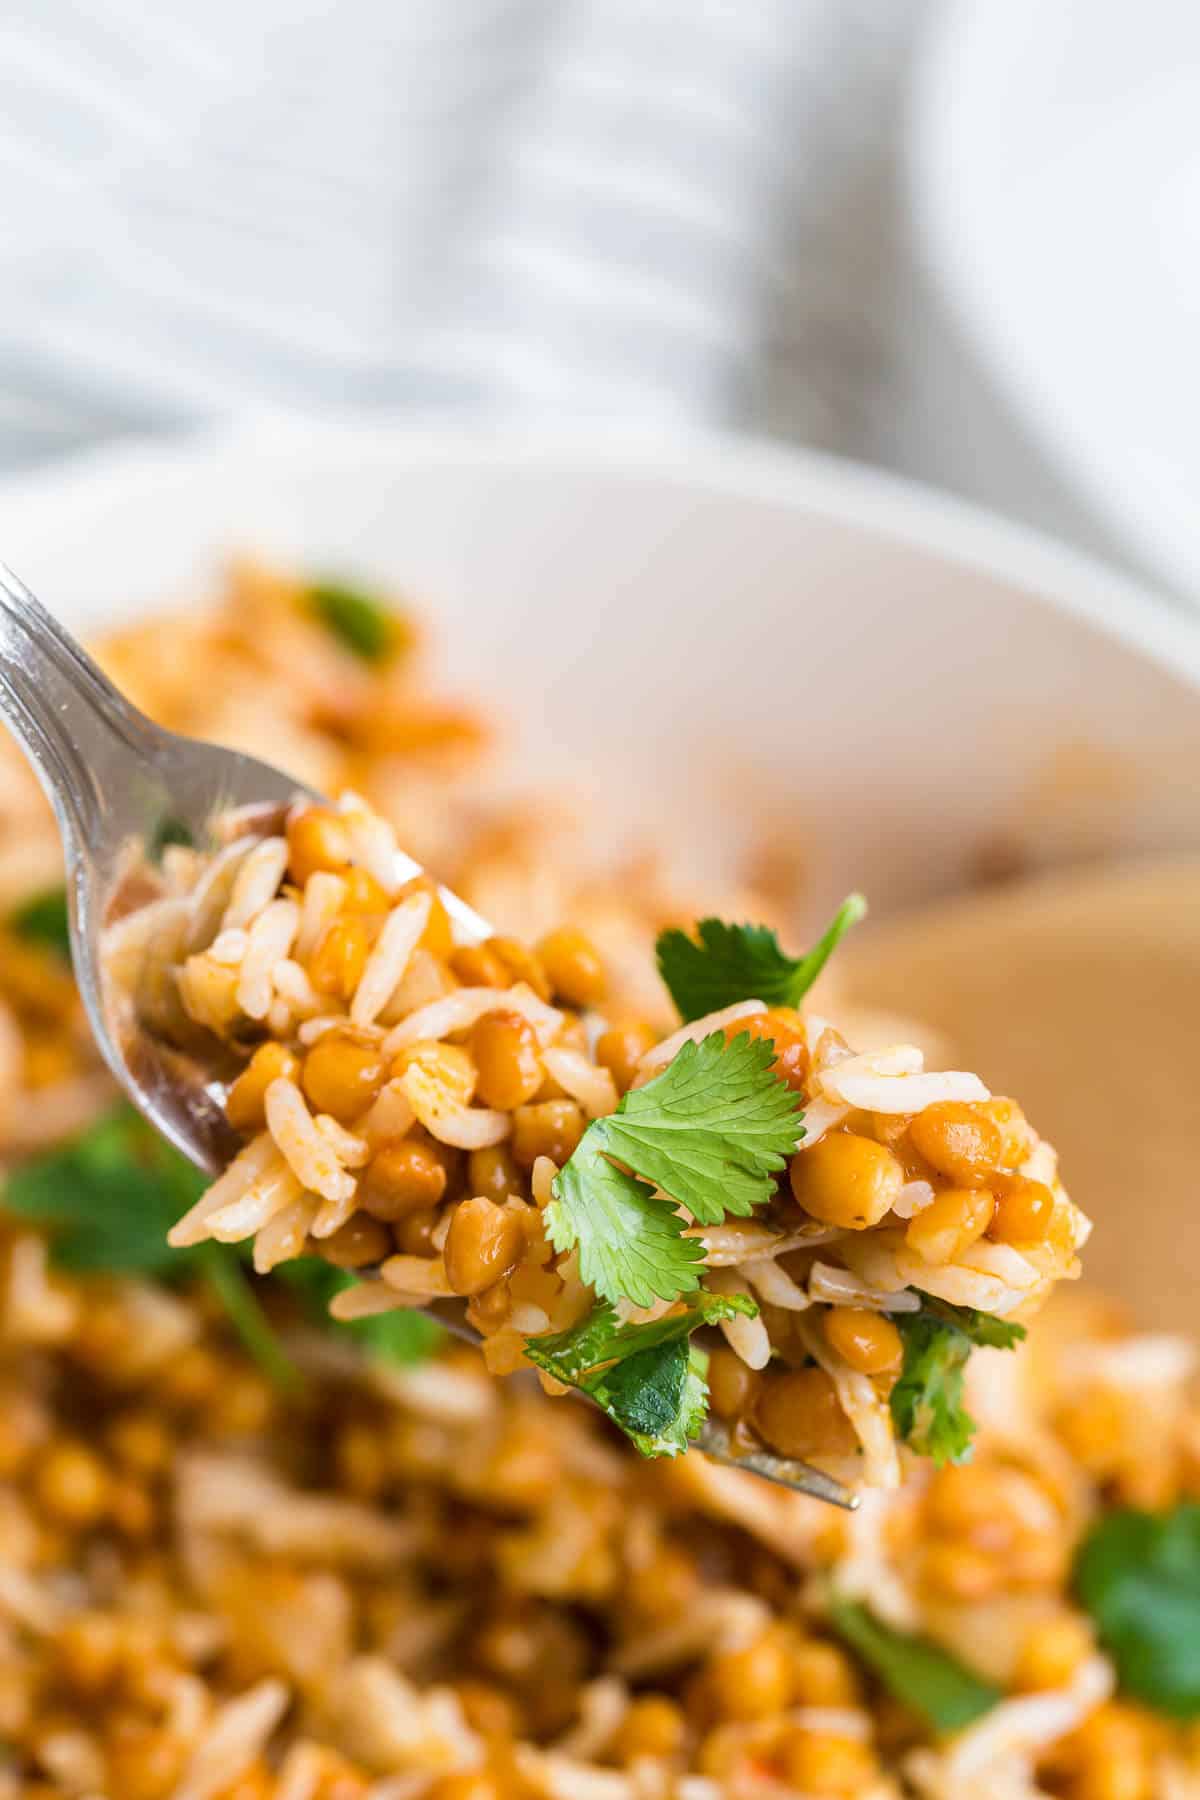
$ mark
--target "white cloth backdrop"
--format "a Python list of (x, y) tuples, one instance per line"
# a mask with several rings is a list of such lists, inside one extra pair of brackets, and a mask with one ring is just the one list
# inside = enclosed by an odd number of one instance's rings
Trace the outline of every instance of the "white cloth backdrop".
[(964, 410), (965, 387), (925, 300), (914, 291), (897, 156), (908, 53), (928, 0), (152, 0), (13, 0), (0, 25), (0, 467), (31, 462), (82, 442), (252, 410), (431, 405), (746, 424), (930, 476), (1088, 536), (1004, 428)]

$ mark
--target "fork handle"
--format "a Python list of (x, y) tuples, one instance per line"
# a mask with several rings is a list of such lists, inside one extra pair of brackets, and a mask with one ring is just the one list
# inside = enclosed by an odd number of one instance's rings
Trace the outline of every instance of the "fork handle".
[(148, 722), (123, 698), (88, 655), (15, 575), (0, 563), (0, 716), (17, 738), (50, 800), (66, 837), (87, 845), (103, 841), (109, 806), (107, 797), (129, 782), (130, 754), (146, 756)]

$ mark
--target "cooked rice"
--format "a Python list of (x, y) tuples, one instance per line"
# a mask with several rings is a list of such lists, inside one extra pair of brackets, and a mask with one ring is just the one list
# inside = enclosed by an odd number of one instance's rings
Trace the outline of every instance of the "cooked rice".
[[(1200, 1498), (1200, 1415), (1187, 1387), (1191, 1350), (1177, 1341), (1127, 1336), (1106, 1307), (1059, 1297), (1018, 1354), (973, 1359), (974, 1464), (967, 1471), (914, 1466), (898, 1492), (870, 1494), (852, 1518), (692, 1454), (677, 1464), (642, 1464), (591, 1410), (495, 1382), (455, 1346), (412, 1368), (364, 1361), (350, 1338), (313, 1330), (279, 1284), (266, 1299), (305, 1385), (275, 1390), (239, 1345), (202, 1284), (180, 1288), (58, 1271), (28, 1227), (0, 1222), (0, 1796), (5, 1800), (767, 1800), (798, 1792), (794, 1770), (832, 1743), (849, 1771), (839, 1800), (1080, 1800), (1098, 1780), (1085, 1727), (1104, 1718), (1112, 1669), (1093, 1651), (1065, 1681), (1024, 1692), (1030, 1639), (1045, 1620), (1073, 1615), (1069, 1553), (1099, 1507)], [(498, 924), (534, 937), (564, 916), (600, 944), (618, 1003), (675, 1038), (649, 956), (655, 930), (693, 912), (653, 877), (587, 872), (560, 811), (515, 806), (477, 762), (478, 730), (429, 694), (403, 659), (376, 670), (337, 648), (290, 583), (264, 570), (240, 569), (226, 606), (124, 635), (111, 664), (135, 697), (172, 726), (233, 734), (334, 792), (349, 780), (384, 802), (401, 839)], [(794, 1214), (698, 1230), (711, 1282), (753, 1287), (845, 1387), (845, 1405), (878, 1462), (887, 1464), (873, 1401), (836, 1362), (816, 1323), (827, 1305), (911, 1307), (913, 1288), (1038, 1305), (1056, 1272), (997, 1243), (971, 1246), (941, 1272), (902, 1246), (911, 1217), (932, 1202), (922, 1176), (879, 1233), (794, 1225)], [(274, 957), (266, 1017), (306, 1047), (341, 1027), (351, 1008), (317, 993), (308, 967), (346, 896), (340, 876), (319, 872), (299, 894), (279, 893), (287, 863), (241, 842), (213, 866), (173, 856), (165, 868), (173, 910), (143, 938), (127, 927), (134, 962), (160, 930), (186, 962), (178, 986), (224, 1034), (237, 1014), (236, 985), (262, 912), (297, 901), (291, 953)], [(325, 1170), (357, 1189), (362, 1142), (373, 1150), (415, 1132), (403, 1076), (386, 1081), (364, 1118), (332, 1123), (299, 1095), (300, 1173), (268, 1129), (256, 1135), (170, 1238), (183, 1246), (245, 1229), (260, 1269), (312, 1250), (318, 1214), (341, 1205), (300, 1184)], [(0, 940), (6, 1106), (0, 1134), (11, 1157), (89, 1123), (112, 1099), (53, 960)], [(938, 1740), (915, 1714), (902, 1714), (839, 1643), (825, 1615), (830, 1581), (900, 1628), (925, 1632), (1004, 1690), (1005, 1701), (976, 1725)], [(15, 901), (58, 868), (54, 834), (15, 761), (0, 769), (0, 890)], [(1120, 1699), (1122, 1728), (1149, 1769), (1138, 1800), (1180, 1800), (1200, 1783), (1196, 1731)], [(557, 1089), (598, 1110), (568, 1009), (519, 984), (487, 993), (531, 1023)], [(423, 946), (360, 1036), (379, 1046), (411, 1014), (474, 991), (446, 975), (446, 959)], [(334, 1310), (365, 1318), (443, 1289), (445, 1264), (400, 1248)], [(857, 1073), (835, 1029), (809, 1021), (810, 1053), (821, 1083), (931, 1081), (909, 1051)], [(784, 1655), (788, 1697), (741, 1717), (736, 1658)], [(386, 881), (384, 835), (353, 805), (349, 818), (362, 865)], [(386, 1058), (422, 1042), (459, 1043), (480, 1015), (426, 1020)], [(846, 1125), (849, 1107), (808, 1095), (807, 1148)], [(545, 1206), (558, 1163), (546, 1154), (521, 1173), (521, 1203)], [(981, 1523), (954, 1526), (962, 1476), (995, 1496)], [(1034, 1142), (1020, 1170), (1061, 1193), (1053, 1152)], [(64, 1068), (33, 1085), (29, 1050), (51, 1036)], [(520, 1332), (496, 1333), (489, 1359), (522, 1361)], [(560, 1304), (579, 1305), (578, 1275), (566, 1266)], [(299, 1115), (284, 1102), (281, 1131), (291, 1137)]]

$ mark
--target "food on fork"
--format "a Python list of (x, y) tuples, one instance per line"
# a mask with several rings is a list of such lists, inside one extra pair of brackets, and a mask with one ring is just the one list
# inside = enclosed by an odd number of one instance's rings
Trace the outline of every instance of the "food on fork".
[(665, 1036), (640, 1019), (607, 1012), (604, 960), (582, 932), (560, 927), (530, 947), (506, 936), (462, 943), (431, 880), (396, 881), (396, 834), (362, 799), (347, 793), (335, 807), (297, 800), (278, 834), (262, 837), (223, 821), (224, 848), (209, 856), (180, 845), (163, 853), (161, 895), (110, 927), (106, 952), (114, 984), (137, 988), (156, 1028), (188, 1047), (215, 1041), (234, 1068), (224, 1106), (244, 1148), (169, 1233), (173, 1246), (250, 1242), (259, 1273), (311, 1254), (359, 1276), (333, 1303), (339, 1318), (363, 1318), (460, 1297), (493, 1373), (535, 1365), (550, 1392), (579, 1387), (649, 1456), (679, 1454), (714, 1405), (740, 1442), (808, 1461), (848, 1485), (897, 1486), (900, 1444), (942, 1463), (970, 1450), (962, 1371), (973, 1346), (1011, 1347), (1056, 1282), (1075, 1275), (1088, 1224), (1060, 1185), (1055, 1158), (1011, 1100), (993, 1097), (973, 1073), (928, 1071), (910, 1044), (857, 1055), (831, 1023), (798, 1008), (862, 903), (852, 896), (807, 957), (789, 958), (770, 929), (704, 920), (695, 938), (675, 928), (659, 937), (659, 968), (683, 1022)]
[[(339, 1325), (324, 1308), (353, 1274), (308, 1255), (254, 1280), (241, 1243), (170, 1250), (165, 1235), (206, 1183), (114, 1097), (86, 1032), (67, 961), (57, 835), (15, 756), (0, 810), (0, 1142), (7, 1169), (0, 1237), (0, 1797), (190, 1800), (744, 1800), (800, 1793), (840, 1800), (1183, 1800), (1200, 1780), (1200, 1425), (1193, 1344), (1158, 1330), (1135, 1334), (1119, 1306), (1064, 1283), (1015, 1351), (973, 1355), (965, 1377), (977, 1429), (966, 1466), (906, 1457), (906, 1482), (847, 1515), (696, 1456), (645, 1462), (597, 1413), (482, 1374), (477, 1357), (409, 1308)], [(504, 931), (540, 941), (558, 917), (573, 917), (603, 952), (611, 1010), (650, 1023), (636, 1050), (675, 1029), (652, 965), (654, 933), (703, 912), (767, 918), (768, 901), (652, 885), (645, 868), (585, 874), (556, 802), (490, 791), (477, 711), (441, 701), (409, 661), (410, 621), (384, 625), (372, 595), (316, 601), (308, 584), (241, 568), (219, 604), (127, 629), (104, 659), (164, 724), (260, 750), (328, 793), (359, 786), (397, 827), (399, 839)], [(708, 1359), (712, 1402), (735, 1414), (752, 1371), (724, 1345)], [(758, 955), (756, 983), (773, 1009), (790, 1004)], [(931, 1340), (958, 1353), (969, 1341), (930, 1329)]]

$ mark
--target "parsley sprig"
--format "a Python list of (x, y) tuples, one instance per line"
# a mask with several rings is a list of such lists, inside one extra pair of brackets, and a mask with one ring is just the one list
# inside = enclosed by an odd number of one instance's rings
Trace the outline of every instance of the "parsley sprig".
[(867, 913), (866, 901), (856, 892), (847, 898), (819, 940), (805, 956), (793, 959), (782, 950), (776, 932), (763, 925), (731, 924), (710, 916), (698, 922), (695, 939), (676, 927), (662, 932), (656, 942), (659, 970), (685, 1022), (751, 997), (772, 1005), (797, 1006), (819, 976), (844, 934)]
[(798, 1096), (772, 1073), (772, 1044), (740, 1034), (730, 1042), (716, 1032), (698, 1044), (686, 1043), (661, 1075), (625, 1095), (615, 1113), (593, 1122), (555, 1179), (552, 1199), (545, 1211), (546, 1228), (556, 1251), (578, 1250), (581, 1278), (603, 1299), (648, 1306), (656, 1299), (672, 1301), (698, 1288), (704, 1247), (686, 1236), (675, 1204), (683, 1205), (701, 1224), (716, 1224), (728, 1214), (745, 1216), (771, 1196), (774, 1178), (803, 1135)]
[(968, 1461), (975, 1427), (964, 1403), (964, 1371), (973, 1346), (1011, 1348), (1026, 1335), (1023, 1327), (967, 1307), (957, 1307), (922, 1294), (922, 1309), (916, 1313), (892, 1315), (905, 1344), (902, 1371), (890, 1394), (890, 1409), (897, 1436), (920, 1454), (927, 1455), (938, 1465)]
[(1079, 1550), (1075, 1568), (1075, 1589), (1096, 1624), (1099, 1639), (1114, 1661), (1122, 1690), (1157, 1711), (1178, 1719), (1200, 1719), (1200, 1503), (1186, 1502), (1161, 1515), (1130, 1509), (1111, 1511), (1094, 1526)]
[(631, 1438), (637, 1449), (648, 1457), (680, 1454), (700, 1428), (708, 1406), (702, 1354), (689, 1340), (698, 1327), (743, 1314), (753, 1316), (758, 1308), (747, 1295), (694, 1294), (677, 1311), (646, 1324), (620, 1323), (613, 1306), (600, 1301), (580, 1324), (568, 1331), (527, 1341), (526, 1350), (531, 1361), (560, 1381), (585, 1393)]

